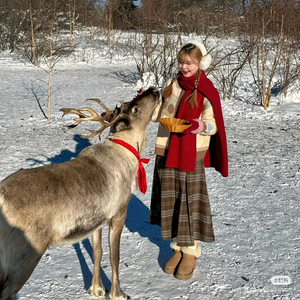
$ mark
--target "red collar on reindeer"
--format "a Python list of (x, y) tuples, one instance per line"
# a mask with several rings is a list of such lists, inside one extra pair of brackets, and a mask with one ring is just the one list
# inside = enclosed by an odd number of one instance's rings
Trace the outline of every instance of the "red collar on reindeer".
[(115, 139), (109, 139), (110, 141), (118, 144), (121, 145), (130, 151), (135, 155), (138, 160), (139, 164), (138, 175), (138, 179), (139, 189), (144, 195), (147, 190), (147, 188), (146, 173), (144, 167), (142, 163), (144, 163), (148, 164), (150, 160), (151, 159), (143, 158), (141, 159), (139, 154), (135, 148), (129, 144), (121, 140)]

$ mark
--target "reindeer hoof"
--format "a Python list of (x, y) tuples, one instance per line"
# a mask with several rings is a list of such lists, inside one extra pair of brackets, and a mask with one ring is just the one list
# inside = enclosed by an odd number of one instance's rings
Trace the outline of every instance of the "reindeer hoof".
[(104, 287), (100, 286), (96, 287), (92, 286), (90, 288), (90, 295), (93, 297), (95, 297), (99, 299), (104, 299), (106, 294), (106, 289)]

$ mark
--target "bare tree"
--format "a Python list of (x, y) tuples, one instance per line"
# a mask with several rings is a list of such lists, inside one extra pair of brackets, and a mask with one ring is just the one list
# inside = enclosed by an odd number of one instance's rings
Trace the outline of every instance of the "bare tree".
[[(248, 47), (252, 52), (248, 60), (255, 84), (256, 84), (261, 105), (266, 109), (269, 107), (274, 85), (276, 85), (276, 79), (282, 70), (282, 66), (286, 65), (285, 72), (286, 72), (285, 87), (283, 88), (287, 89), (287, 83), (292, 81), (287, 79), (291, 77), (290, 69), (295, 52), (290, 50), (294, 49), (291, 46), (293, 38), (288, 35), (287, 19), (289, 14), (285, 7), (279, 6), (279, 1), (274, 1), (272, 2), (264, 3), (264, 6), (256, 4), (253, 8), (253, 14), (255, 14), (256, 20), (260, 20), (252, 29), (248, 41)], [(299, 72), (295, 71), (293, 76), (299, 76)]]
[(76, 6), (76, 0), (69, 0), (69, 19), (70, 37), (70, 45), (73, 46), (74, 44), (74, 35), (73, 37), (74, 31), (75, 22)]
[(55, 21), (50, 26), (50, 31), (46, 42), (44, 46), (44, 51), (43, 60), (48, 68), (43, 68), (48, 74), (48, 81), (47, 85), (48, 89), (47, 98), (48, 116), (47, 118), (49, 123), (51, 119), (51, 85), (53, 70), (55, 66), (62, 58), (67, 57), (72, 53), (74, 49), (74, 45), (70, 46), (62, 37), (61, 39), (59, 32), (55, 31)]
[(74, 48), (74, 46), (64, 45), (59, 45), (58, 41), (52, 36), (53, 37), (49, 37), (49, 49), (48, 47), (49, 54), (43, 58), (44, 61), (47, 67), (47, 69), (43, 68), (48, 74), (47, 91), (47, 100), (48, 114), (47, 119), (49, 123), (51, 119), (51, 83), (53, 72), (53, 70), (55, 66), (63, 57), (67, 57), (73, 52)]
[(32, 0), (29, 0), (29, 7), (30, 19), (31, 37), (31, 44), (32, 54), (33, 62), (35, 66), (38, 66), (38, 59), (36, 51), (36, 45), (35, 30), (34, 26), (33, 15)]
[(219, 38), (212, 38), (212, 37), (208, 39), (211, 40), (215, 39), (213, 44), (218, 45), (223, 45), (218, 47), (209, 48), (212, 42), (207, 42), (208, 50), (214, 58), (210, 67), (206, 73), (213, 76), (215, 80), (221, 95), (222, 99), (230, 99), (233, 97), (234, 91), (237, 87), (236, 84), (237, 80), (244, 70), (249, 58), (250, 53), (250, 49), (245, 48), (243, 44), (238, 43), (227, 46), (225, 39)]

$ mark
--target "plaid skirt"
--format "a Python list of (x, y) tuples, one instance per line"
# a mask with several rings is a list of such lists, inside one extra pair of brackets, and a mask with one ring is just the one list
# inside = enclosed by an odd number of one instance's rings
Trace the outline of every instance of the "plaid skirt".
[(196, 169), (192, 172), (188, 172), (173, 168), (165, 168), (166, 157), (160, 156), (156, 156), (150, 210), (150, 223), (161, 226), (162, 240), (170, 240), (176, 236), (178, 246), (190, 246), (194, 245), (194, 240), (209, 242), (215, 242), (210, 205), (207, 190), (203, 159), (196, 160)]

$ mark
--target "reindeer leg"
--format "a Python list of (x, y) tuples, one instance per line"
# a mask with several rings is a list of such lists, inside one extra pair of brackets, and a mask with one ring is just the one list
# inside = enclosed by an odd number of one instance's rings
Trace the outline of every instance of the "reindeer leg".
[(122, 300), (131, 299), (120, 289), (119, 278), (119, 271), (120, 249), (120, 240), (122, 231), (124, 226), (127, 210), (127, 206), (123, 211), (116, 215), (111, 219), (110, 226), (109, 238), (110, 254), (110, 259), (112, 271), (112, 281), (111, 290), (109, 296), (109, 300)]
[(94, 267), (94, 271), (93, 275), (92, 284), (90, 288), (90, 292), (91, 296), (97, 297), (100, 298), (105, 298), (106, 289), (105, 288), (102, 282), (101, 277), (101, 261), (103, 252), (102, 247), (102, 230), (101, 228), (99, 229), (93, 233), (93, 247)]

